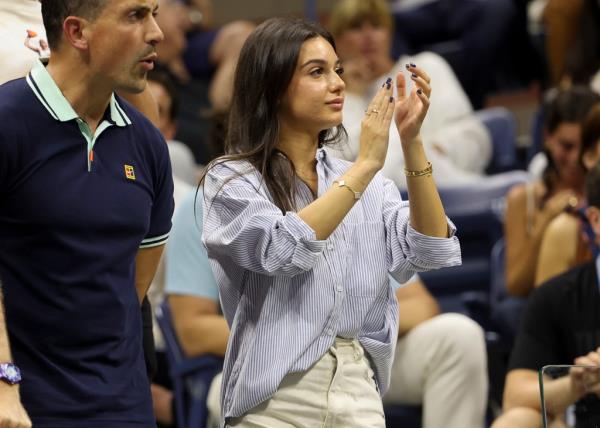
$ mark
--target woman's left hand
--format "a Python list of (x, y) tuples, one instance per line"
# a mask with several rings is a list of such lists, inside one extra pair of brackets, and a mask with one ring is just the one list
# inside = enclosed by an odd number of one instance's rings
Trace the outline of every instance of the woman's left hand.
[(407, 146), (419, 136), (421, 126), (428, 110), (430, 102), (429, 99), (431, 93), (430, 78), (424, 71), (413, 64), (407, 64), (406, 67), (411, 74), (411, 79), (414, 83), (410, 93), (406, 95), (406, 84), (404, 74), (400, 71), (396, 78), (398, 96), (395, 109), (395, 121), (403, 145)]

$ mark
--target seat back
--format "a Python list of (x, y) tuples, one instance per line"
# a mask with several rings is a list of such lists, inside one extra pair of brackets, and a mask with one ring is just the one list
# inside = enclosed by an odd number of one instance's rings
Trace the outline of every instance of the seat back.
[(463, 264), (459, 266), (423, 273), (422, 278), (434, 295), (439, 298), (444, 310), (444, 296), (449, 295), (455, 297), (462, 292), (477, 291), (489, 292), (490, 275), (490, 253), (494, 244), (503, 236), (503, 220), (506, 194), (511, 187), (529, 180), (529, 175), (523, 171), (514, 171), (481, 178), (480, 182), (472, 185), (440, 189), (440, 194), (447, 216), (453, 221), (457, 228), (457, 236), (460, 238)]
[(490, 162), (486, 170), (487, 174), (492, 174), (514, 170), (520, 167), (517, 156), (517, 149), (516, 145), (517, 135), (517, 123), (514, 114), (509, 110), (503, 107), (495, 107), (476, 111), (475, 115), (486, 127), (490, 134), (492, 143), (493, 154)]
[(206, 406), (206, 402), (212, 378), (222, 369), (222, 359), (211, 355), (206, 355), (190, 358), (185, 355), (178, 340), (172, 320), (171, 311), (166, 298), (155, 310), (155, 315), (160, 329), (163, 335), (165, 343), (167, 360), (170, 368), (170, 375), (172, 380), (177, 426), (181, 428), (205, 428), (208, 414)]

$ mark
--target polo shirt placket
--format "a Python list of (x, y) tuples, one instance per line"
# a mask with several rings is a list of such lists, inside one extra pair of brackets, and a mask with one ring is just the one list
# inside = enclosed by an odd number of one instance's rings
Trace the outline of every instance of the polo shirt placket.
[(76, 121), (79, 129), (87, 144), (87, 158), (88, 172), (92, 171), (94, 156), (94, 146), (101, 134), (113, 124), (120, 127), (131, 125), (131, 121), (118, 104), (113, 93), (110, 99), (109, 104), (112, 123), (105, 119), (98, 126), (95, 133), (93, 135), (87, 123), (75, 112), (45, 68), (42, 62), (38, 60), (26, 79), (28, 84), (36, 96), (48, 111), (53, 118), (62, 122), (67, 122), (72, 120)]

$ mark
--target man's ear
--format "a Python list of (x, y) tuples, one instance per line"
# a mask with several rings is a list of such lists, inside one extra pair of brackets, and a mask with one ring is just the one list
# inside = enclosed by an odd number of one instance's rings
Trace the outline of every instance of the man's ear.
[(86, 35), (86, 30), (88, 25), (88, 21), (82, 18), (73, 16), (68, 16), (63, 23), (63, 31), (65, 42), (79, 50), (88, 50), (88, 41)]
[(596, 242), (600, 242), (600, 208), (593, 206), (589, 206), (586, 210), (585, 214), (594, 232), (596, 238)]

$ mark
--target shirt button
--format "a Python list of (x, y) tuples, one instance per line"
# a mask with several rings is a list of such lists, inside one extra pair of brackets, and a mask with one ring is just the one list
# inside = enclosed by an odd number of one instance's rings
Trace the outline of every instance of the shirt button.
[(329, 335), (333, 335), (333, 329), (331, 328), (327, 328), (326, 333)]
[(342, 292), (343, 290), (342, 286), (341, 285), (337, 285), (336, 287), (336, 291), (338, 292)]
[(327, 244), (327, 248), (328, 250), (332, 250), (334, 249), (334, 245), (333, 243), (328, 241)]

